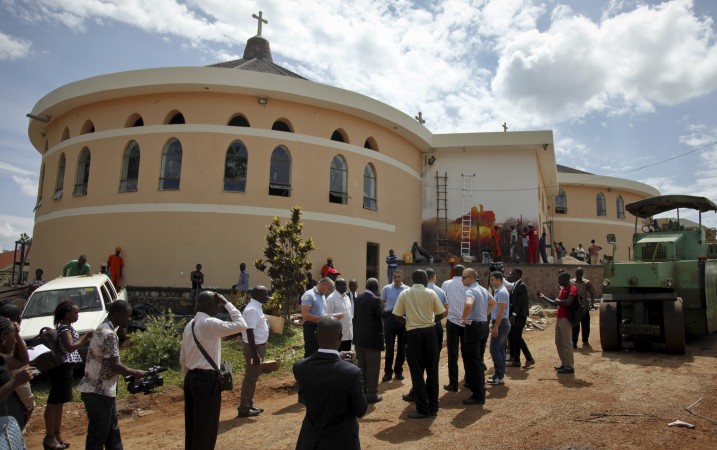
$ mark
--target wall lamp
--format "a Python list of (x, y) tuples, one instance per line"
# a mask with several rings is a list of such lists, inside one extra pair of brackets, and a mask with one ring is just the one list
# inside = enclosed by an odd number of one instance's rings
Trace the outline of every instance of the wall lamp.
[(437, 158), (433, 155), (428, 158), (427, 163), (429, 165), (433, 165), (435, 163), (436, 159)]
[(549, 144), (545, 143), (547, 144), (543, 144), (543, 150), (546, 151), (547, 151), (547, 150), (549, 146)]
[(263, 105), (267, 105), (268, 101), (268, 98), (266, 97), (259, 97), (258, 102), (259, 104)]
[(44, 123), (48, 123), (50, 121), (51, 117), (52, 116), (46, 115), (35, 115), (31, 113), (29, 113), (25, 116), (31, 119), (39, 121)]

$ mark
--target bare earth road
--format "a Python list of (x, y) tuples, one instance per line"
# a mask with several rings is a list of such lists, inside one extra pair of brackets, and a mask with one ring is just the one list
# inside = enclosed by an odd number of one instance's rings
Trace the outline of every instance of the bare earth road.
[[(537, 362), (532, 369), (508, 368), (505, 386), (489, 387), (486, 406), (463, 406), (461, 400), (470, 394), (463, 389), (457, 393), (441, 391), (439, 416), (430, 420), (408, 420), (405, 415), (414, 408), (400, 399), (410, 388), (410, 380), (381, 383), (379, 388), (385, 400), (370, 407), (365, 417), (359, 421), (362, 448), (410, 448), (453, 449), (461, 448), (540, 449), (628, 449), (716, 449), (717, 443), (717, 334), (689, 343), (686, 355), (679, 356), (656, 353), (602, 353), (599, 344), (597, 312), (592, 312), (592, 348), (576, 349), (576, 376), (557, 376), (553, 368), (558, 362), (554, 345), (554, 319), (549, 320), (546, 331), (527, 331), (526, 339)], [(239, 389), (224, 395), (217, 449), (238, 449), (293, 448), (304, 413), (303, 407), (297, 404), (293, 378), (278, 378), (262, 377), (254, 403), (266, 410), (258, 418), (240, 419), (236, 417)], [(182, 392), (178, 389), (162, 395), (136, 396), (119, 402), (120, 425), (126, 450), (183, 449), (184, 427)], [(66, 404), (64, 435), (76, 449), (83, 448), (86, 419), (81, 403)], [(39, 449), (44, 431), (42, 420), (43, 408), (38, 408), (31, 420), (27, 437), (28, 449)], [(442, 385), (447, 379), (446, 350), (441, 353), (440, 376)], [(678, 419), (696, 425), (695, 429), (667, 427), (668, 423)], [(706, 419), (690, 414), (685, 409), (702, 397), (692, 410)]]

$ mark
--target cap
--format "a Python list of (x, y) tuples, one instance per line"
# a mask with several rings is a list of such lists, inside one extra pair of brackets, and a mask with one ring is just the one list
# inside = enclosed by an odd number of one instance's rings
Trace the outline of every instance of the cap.
[(327, 261), (333, 261), (333, 258), (331, 257), (327, 257)]
[(120, 246), (116, 246), (115, 249), (115, 251), (121, 251), (121, 247)]
[(107, 266), (107, 264), (106, 263), (102, 263), (101, 266), (102, 267), (106, 268)]
[(330, 268), (327, 273), (328, 274), (333, 274), (340, 275), (341, 273), (336, 270), (337, 269), (331, 268)]

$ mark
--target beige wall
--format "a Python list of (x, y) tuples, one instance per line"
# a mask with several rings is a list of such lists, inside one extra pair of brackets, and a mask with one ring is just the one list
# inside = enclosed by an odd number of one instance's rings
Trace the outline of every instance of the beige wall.
[[(42, 155), (45, 168), (41, 206), (36, 211), (32, 265), (55, 275), (66, 261), (84, 252), (96, 271), (117, 244), (122, 246), (127, 265), (125, 283), (143, 286), (188, 286), (188, 275), (198, 261), (203, 264), (208, 286), (228, 287), (235, 283), (240, 261), (249, 265), (253, 283), (269, 283), (268, 279), (253, 268), (252, 262), (261, 256), (267, 226), (275, 214), (286, 217), (293, 204), (301, 205), (304, 213), (304, 236), (314, 238), (318, 250), (312, 254), (315, 276), (328, 255), (333, 256), (337, 269), (365, 283), (367, 241), (379, 244), (381, 262), (389, 248), (407, 252), (414, 241), (419, 241), (421, 212), (420, 177), (422, 158), (420, 151), (402, 137), (381, 126), (350, 114), (273, 98), (265, 108), (253, 96), (183, 93), (124, 97), (78, 107), (52, 120), (46, 129), (50, 148)], [(248, 171), (246, 193), (223, 192), (225, 150), (234, 139), (240, 139), (248, 149)], [(292, 197), (268, 196), (268, 177), (271, 153), (277, 145), (287, 146), (292, 157)], [(171, 137), (179, 139), (183, 148), (181, 182), (179, 191), (158, 191), (162, 150)], [(118, 192), (124, 149), (132, 139), (139, 144), (141, 153), (138, 192)], [(333, 204), (328, 201), (330, 163), (337, 153), (347, 159), (349, 204)], [(72, 196), (78, 157), (83, 147), (91, 149), (91, 167), (87, 196)], [(363, 171), (368, 162), (376, 168), (378, 211), (363, 209)], [(52, 200), (61, 152), (67, 157), (63, 198)], [(242, 113), (250, 122), (251, 128), (225, 126), (235, 113)], [(277, 118), (289, 122), (295, 133), (272, 131), (271, 126)], [(175, 111), (183, 112), (186, 125), (161, 125)], [(145, 127), (124, 128), (128, 118), (138, 112), (143, 118)], [(344, 131), (349, 144), (328, 140), (335, 129)], [(94, 123), (95, 133), (78, 135), (87, 119)], [(362, 148), (369, 137), (377, 143), (378, 151)], [(70, 139), (60, 143), (64, 127), (70, 128)], [(379, 273), (385, 282), (385, 264), (381, 264)]]

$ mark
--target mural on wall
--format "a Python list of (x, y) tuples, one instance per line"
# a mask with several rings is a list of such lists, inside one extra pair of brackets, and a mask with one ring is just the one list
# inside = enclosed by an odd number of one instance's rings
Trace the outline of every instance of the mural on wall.
[[(486, 257), (490, 261), (513, 262), (525, 260), (521, 237), (528, 231), (528, 225), (535, 223), (537, 219), (528, 219), (524, 217), (506, 217), (499, 220), (493, 210), (488, 209), (482, 204), (471, 206), (470, 215), (470, 254), (476, 261), (486, 261)], [(449, 218), (444, 221), (435, 217), (422, 220), (422, 247), (441, 259), (456, 258), (461, 254), (461, 244), (463, 232), (463, 215), (454, 218)], [(511, 231), (516, 230), (517, 241), (511, 249)]]

